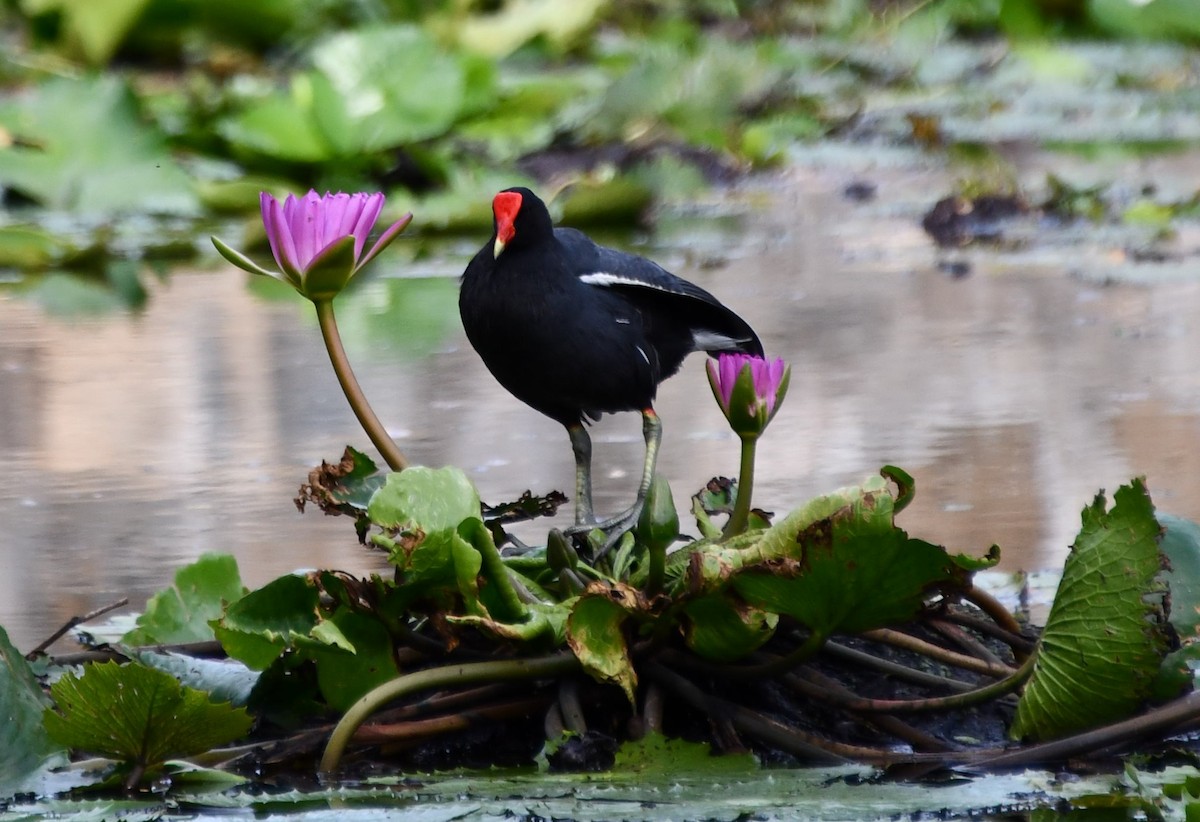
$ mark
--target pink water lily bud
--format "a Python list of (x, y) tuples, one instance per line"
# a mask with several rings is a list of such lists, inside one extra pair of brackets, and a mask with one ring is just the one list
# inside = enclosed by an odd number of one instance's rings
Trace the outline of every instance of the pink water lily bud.
[(721, 354), (718, 358), (707, 362), (708, 377), (715, 397), (735, 433), (742, 437), (753, 437), (761, 434), (777, 411), (786, 393), (790, 377), (790, 368), (779, 358), (771, 360), (744, 354)]
[(260, 206), (268, 240), (280, 272), (267, 271), (214, 237), (214, 245), (227, 260), (244, 270), (281, 279), (312, 300), (329, 300), (341, 291), (353, 276), (390, 244), (413, 218), (410, 212), (383, 232), (370, 249), (365, 251), (367, 238), (384, 207), (385, 197), (382, 193), (342, 193), (319, 195), (313, 189), (300, 198), (289, 194), (282, 204), (267, 192), (260, 193)]

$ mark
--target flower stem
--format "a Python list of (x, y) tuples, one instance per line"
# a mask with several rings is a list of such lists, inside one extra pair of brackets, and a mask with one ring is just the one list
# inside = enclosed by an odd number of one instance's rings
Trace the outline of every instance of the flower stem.
[(756, 436), (743, 436), (741, 440), (741, 456), (738, 482), (734, 509), (723, 531), (722, 537), (727, 538), (744, 532), (748, 524), (753, 486), (753, 479), (755, 462)]
[(338, 331), (331, 299), (321, 299), (314, 302), (323, 339), (329, 355), (334, 372), (351, 407), (369, 438), (393, 472), (400, 471), (407, 467), (408, 461), (392, 439), (367, 401), (349, 363)]

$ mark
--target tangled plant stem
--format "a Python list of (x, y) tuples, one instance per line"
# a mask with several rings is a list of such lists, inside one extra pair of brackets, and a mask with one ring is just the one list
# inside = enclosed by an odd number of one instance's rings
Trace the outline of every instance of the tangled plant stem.
[(405, 695), (428, 688), (553, 677), (580, 670), (581, 666), (577, 658), (569, 652), (549, 656), (526, 659), (513, 659), (445, 666), (403, 675), (371, 690), (350, 708), (338, 723), (330, 737), (320, 764), (320, 772), (327, 775), (336, 771), (350, 739), (365, 720), (389, 702)]

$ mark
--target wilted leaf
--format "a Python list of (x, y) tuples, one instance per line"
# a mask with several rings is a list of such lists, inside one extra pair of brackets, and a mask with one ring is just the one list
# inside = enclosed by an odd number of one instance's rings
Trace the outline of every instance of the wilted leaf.
[(44, 724), (52, 739), (69, 748), (152, 768), (170, 759), (200, 753), (245, 736), (253, 722), (246, 710), (212, 702), (206, 693), (180, 685), (171, 675), (137, 664), (120, 665), (112, 662), (86, 665), (82, 677), (68, 672), (50, 690), (56, 707), (45, 712)]
[(307, 483), (301, 486), (294, 502), (302, 513), (308, 503), (316, 504), (325, 515), (345, 515), (353, 517), (360, 541), (364, 541), (371, 522), (365, 513), (371, 497), (384, 483), (386, 475), (379, 472), (375, 463), (364, 454), (347, 445), (339, 462), (335, 464), (325, 461), (309, 472)]
[(1168, 646), (1163, 583), (1157, 578), (1164, 562), (1158, 546), (1160, 527), (1142, 479), (1117, 490), (1110, 512), (1101, 493), (1082, 513), (1083, 524), (1064, 566), (1063, 575), (1038, 646), (1034, 672), (1020, 700), (1011, 733), (1014, 738), (1053, 738), (1128, 717), (1147, 698)]
[(472, 626), (488, 632), (501, 639), (522, 642), (541, 642), (552, 647), (559, 647), (566, 637), (568, 617), (576, 600), (572, 598), (559, 603), (533, 603), (529, 605), (527, 618), (520, 622), (504, 622), (485, 616), (447, 616), (447, 621), (455, 625)]
[(949, 555), (943, 548), (911, 537), (893, 524), (896, 501), (887, 479), (878, 475), (861, 484), (813, 499), (765, 531), (752, 532), (719, 545), (706, 546), (695, 552), (681, 551), (672, 556), (681, 587), (716, 593), (730, 584), (745, 601), (768, 612), (791, 615), (813, 631), (826, 636), (835, 631), (854, 633), (915, 617), (929, 595), (940, 586), (963, 585), (972, 570), (996, 563), (998, 554), (979, 560)]
[(598, 582), (589, 586), (585, 594), (576, 601), (567, 621), (567, 642), (588, 673), (599, 682), (614, 684), (622, 688), (632, 705), (635, 701), (637, 676), (632, 664), (623, 629), (624, 620), (638, 607), (639, 595), (635, 590), (620, 584), (608, 585)]
[(242, 584), (235, 557), (229, 555), (208, 553), (176, 572), (173, 586), (157, 593), (148, 601), (145, 610), (137, 619), (137, 627), (122, 637), (121, 642), (132, 645), (176, 644), (212, 640), (214, 636), (210, 622), (220, 617), (226, 604), (239, 600), (246, 591)]

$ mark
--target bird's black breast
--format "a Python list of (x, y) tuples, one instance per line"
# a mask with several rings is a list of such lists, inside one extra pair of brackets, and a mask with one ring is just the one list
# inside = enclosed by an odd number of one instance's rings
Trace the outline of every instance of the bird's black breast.
[(646, 408), (653, 402), (657, 383), (663, 378), (656, 362), (656, 352), (646, 337), (644, 317), (637, 307), (619, 295), (589, 286), (577, 279), (557, 244), (552, 252), (537, 254), (506, 252), (493, 262), (490, 247), (477, 254), (464, 274), (459, 301), (460, 312), (467, 337), (495, 378), (518, 399), (567, 426), (589, 415)]

